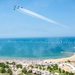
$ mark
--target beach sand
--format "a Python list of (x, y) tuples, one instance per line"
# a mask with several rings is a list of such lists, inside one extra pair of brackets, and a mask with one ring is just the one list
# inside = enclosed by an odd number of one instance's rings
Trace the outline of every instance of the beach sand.
[(19, 59), (11, 58), (13, 59), (7, 58), (0, 58), (0, 62), (8, 62), (6, 61), (11, 62), (21, 63), (28, 62), (32, 62), (37, 63), (41, 61), (44, 62), (49, 62), (47, 63), (53, 62), (57, 63), (61, 62), (61, 63), (69, 60), (72, 61), (74, 61), (75, 63), (75, 52), (74, 55), (73, 55), (70, 57), (61, 58), (53, 59), (39, 59), (41, 60), (35, 59), (21, 59), (17, 58)]
[[(14, 57), (13, 59), (7, 59), (6, 58), (4, 59), (2, 58), (0, 59), (0, 62), (10, 62), (11, 63), (11, 62), (15, 62), (16, 64), (22, 64), (23, 66), (31, 65), (31, 64), (39, 64), (40, 63), (40, 64), (43, 64), (43, 63), (57, 63), (58, 65), (62, 63), (62, 64), (65, 63), (65, 61), (71, 60), (70, 61), (73, 61), (74, 63), (72, 63), (75, 66), (75, 54), (73, 56), (70, 57), (66, 57), (66, 58), (58, 58), (58, 59), (44, 59), (42, 60), (41, 58), (39, 61), (38, 59), (15, 59)], [(68, 66), (64, 65), (64, 67), (61, 68), (64, 69), (65, 71), (74, 72), (75, 73), (75, 70), (70, 69)], [(58, 64), (58, 63), (60, 63)]]
[(66, 71), (75, 73), (75, 70), (73, 70), (68, 66), (64, 64), (66, 63), (65, 62), (69, 60), (69, 61), (73, 61), (69, 63), (72, 64), (74, 67), (75, 65), (75, 53), (73, 56), (64, 58), (53, 59), (49, 59), (43, 60), (43, 62), (50, 63), (50, 62), (54, 63), (58, 63), (56, 64), (60, 63), (65, 65), (63, 66), (60, 68)]
[(55, 63), (68, 61), (68, 60), (73, 61), (75, 61), (75, 52), (74, 55), (70, 57), (63, 58), (53, 59), (46, 59), (42, 61), (47, 62), (49, 63), (50, 62), (55, 62)]

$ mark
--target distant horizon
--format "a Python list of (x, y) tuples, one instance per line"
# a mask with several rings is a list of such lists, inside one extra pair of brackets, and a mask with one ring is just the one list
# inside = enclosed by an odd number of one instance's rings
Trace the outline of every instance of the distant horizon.
[(0, 39), (20, 39), (31, 38), (75, 38), (75, 36), (57, 36), (59, 37), (55, 36), (53, 37), (7, 37), (1, 38), (0, 36)]

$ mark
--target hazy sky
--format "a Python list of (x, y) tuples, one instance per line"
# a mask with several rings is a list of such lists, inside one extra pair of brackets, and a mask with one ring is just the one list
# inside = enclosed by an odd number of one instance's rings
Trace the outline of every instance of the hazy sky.
[[(0, 0), (0, 38), (9, 38), (24, 37), (22, 38), (27, 37), (57, 37), (68, 36), (70, 37), (75, 36), (75, 0)], [(70, 28), (68, 30), (67, 28), (51, 23), (46, 21), (32, 16), (27, 15), (17, 11), (18, 10), (14, 11), (13, 9), (14, 5), (18, 5), (23, 7), (28, 10), (38, 13), (38, 14), (50, 19), (59, 23), (68, 27)]]

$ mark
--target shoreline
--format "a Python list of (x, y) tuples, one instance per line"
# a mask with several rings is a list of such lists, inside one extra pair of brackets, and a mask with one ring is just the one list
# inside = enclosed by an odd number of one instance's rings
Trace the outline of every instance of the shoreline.
[(50, 63), (51, 62), (55, 62), (55, 63), (69, 61), (67, 60), (74, 61), (75, 61), (75, 52), (72, 56), (61, 58), (53, 58), (55, 59), (51, 58), (47, 58), (43, 59), (39, 58), (40, 59), (36, 58), (15, 58), (11, 57), (13, 58), (9, 57), (0, 57), (0, 63), (2, 59), (3, 62), (4, 61), (16, 61), (16, 62), (20, 60), (24, 61), (28, 60), (29, 61), (41, 61)]
[(51, 59), (55, 60), (58, 59), (67, 58), (73, 56), (75, 53), (70, 54), (72, 55), (63, 56), (57, 57), (59, 56), (53, 57), (16, 57), (4, 56), (0, 56), (0, 59), (17, 59), (20, 60), (18, 59), (29, 60), (50, 60), (48, 59), (53, 60)]
[(55, 63), (68, 61), (68, 60), (73, 61), (75, 61), (75, 52), (72, 56), (63, 58), (51, 59), (46, 59), (42, 61), (47, 62), (49, 63), (50, 62), (55, 62)]

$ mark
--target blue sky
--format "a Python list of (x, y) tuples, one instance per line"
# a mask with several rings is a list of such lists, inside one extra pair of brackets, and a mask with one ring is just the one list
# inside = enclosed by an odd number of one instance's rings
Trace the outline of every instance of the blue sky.
[[(75, 36), (75, 0), (0, 0), (0, 38), (19, 38), (22, 37), (20, 38), (24, 37), (22, 38), (27, 37), (70, 37)], [(44, 20), (34, 17), (21, 13), (17, 11), (14, 11), (13, 9), (14, 5), (17, 5), (22, 6), (26, 9), (31, 10), (29, 11), (33, 11), (37, 13), (53, 20), (70, 28), (70, 29), (65, 28), (61, 26), (59, 26), (55, 24), (50, 23)]]

